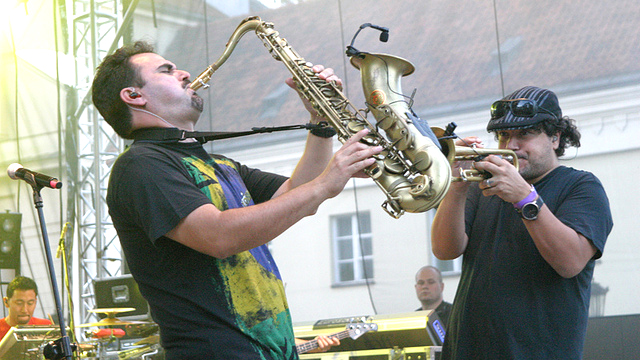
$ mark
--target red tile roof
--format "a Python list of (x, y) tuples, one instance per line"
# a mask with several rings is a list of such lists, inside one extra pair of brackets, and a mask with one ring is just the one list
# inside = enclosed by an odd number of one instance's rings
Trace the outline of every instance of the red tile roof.
[[(390, 53), (410, 60), (416, 67), (415, 73), (403, 79), (403, 92), (408, 95), (417, 87), (414, 109), (421, 113), (437, 107), (463, 108), (468, 104), (486, 107), (502, 95), (496, 52), (497, 45), (493, 3), (470, 0), (451, 1), (399, 0), (354, 1), (341, 1), (342, 8), (338, 10), (336, 2), (312, 1), (257, 13), (263, 20), (273, 22), (281, 37), (286, 38), (295, 50), (308, 61), (330, 65), (347, 83), (345, 91), (358, 107), (364, 106), (359, 74), (347, 61), (343, 51), (360, 25), (367, 22), (390, 28), (390, 42), (380, 43), (377, 30), (364, 29), (353, 46), (362, 51)], [(628, 76), (637, 81), (640, 70), (640, 2), (633, 0), (600, 1), (596, 0), (577, 0), (569, 1), (545, 0), (533, 1), (523, 0), (507, 1), (497, 0), (498, 31), (504, 52), (508, 43), (516, 43), (513, 53), (503, 54), (504, 87), (507, 93), (525, 85), (534, 85), (557, 90), (567, 88), (587, 88), (582, 84), (605, 83)], [(263, 99), (281, 86), (288, 73), (282, 64), (272, 59), (254, 34), (247, 33), (227, 61), (213, 77), (210, 90), (201, 90), (209, 106), (199, 125), (201, 129), (237, 131), (256, 126), (272, 126), (306, 122), (308, 117), (294, 92), (288, 92), (276, 119), (259, 120), (263, 107)], [(242, 19), (238, 18), (217, 19), (207, 24), (181, 30), (164, 55), (196, 76), (220, 56), (230, 35)]]

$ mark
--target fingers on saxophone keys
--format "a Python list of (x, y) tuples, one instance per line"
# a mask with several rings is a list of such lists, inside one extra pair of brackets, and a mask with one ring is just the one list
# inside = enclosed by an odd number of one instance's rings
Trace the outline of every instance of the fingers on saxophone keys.
[(369, 134), (369, 129), (365, 129), (359, 131), (349, 138), (345, 143), (345, 144), (350, 143), (354, 143), (358, 142), (368, 134)]

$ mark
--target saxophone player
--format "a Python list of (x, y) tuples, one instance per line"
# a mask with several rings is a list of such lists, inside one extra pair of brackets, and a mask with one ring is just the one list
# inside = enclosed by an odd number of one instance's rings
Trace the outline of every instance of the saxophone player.
[[(363, 130), (350, 139), (333, 155), (331, 133), (317, 132), (308, 135), (305, 151), (290, 178), (249, 168), (221, 155), (208, 155), (200, 143), (190, 140), (167, 142), (135, 139), (140, 130), (176, 128), (192, 132), (203, 109), (203, 99), (190, 88), (190, 74), (154, 52), (149, 43), (137, 42), (106, 57), (97, 70), (93, 83), (92, 99), (99, 112), (121, 137), (134, 140), (133, 144), (119, 156), (111, 171), (107, 199), (109, 211), (133, 275), (150, 306), (153, 319), (158, 323), (167, 360), (210, 359), (297, 359), (291, 319), (278, 269), (265, 245), (302, 218), (314, 214), (322, 202), (337, 195), (352, 176), (364, 176), (363, 169), (374, 163), (372, 156), (382, 151), (381, 147), (370, 147), (358, 141), (368, 132)], [(312, 68), (322, 80), (342, 82), (330, 69), (317, 65)], [(319, 341), (321, 351), (338, 344), (338, 340), (322, 337)], [(304, 99), (313, 124), (323, 120)]]

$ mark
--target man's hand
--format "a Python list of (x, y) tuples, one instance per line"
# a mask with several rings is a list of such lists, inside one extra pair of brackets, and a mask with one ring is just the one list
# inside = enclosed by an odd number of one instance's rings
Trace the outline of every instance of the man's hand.
[(340, 343), (339, 339), (333, 337), (321, 336), (323, 335), (316, 337), (317, 342), (318, 344), (318, 348), (308, 352), (311, 353), (315, 353), (324, 352), (328, 351), (331, 347), (340, 345)]
[(379, 153), (384, 149), (380, 146), (370, 146), (361, 142), (361, 139), (368, 134), (368, 129), (360, 131), (347, 140), (340, 149), (336, 152), (323, 172), (316, 180), (323, 184), (319, 187), (326, 192), (326, 198), (330, 198), (334, 197), (340, 193), (350, 178), (362, 172), (366, 168), (374, 164), (375, 160), (372, 156)]
[(523, 199), (529, 194), (531, 187), (522, 177), (514, 166), (510, 162), (495, 155), (489, 155), (482, 161), (474, 163), (476, 169), (488, 172), (492, 174), (491, 178), (481, 181), (479, 186), (483, 191), (484, 196), (496, 195), (507, 202), (515, 203)]
[[(342, 87), (342, 81), (334, 72), (332, 68), (326, 68), (322, 65), (312, 65), (311, 63), (307, 63), (320, 79), (330, 82), (334, 81), (338, 87)], [(298, 91), (298, 95), (299, 95), (304, 105), (307, 110), (311, 115), (311, 123), (318, 123), (324, 119), (313, 107), (309, 101)], [(287, 85), (296, 90), (298, 90), (296, 85), (292, 77), (285, 80)]]

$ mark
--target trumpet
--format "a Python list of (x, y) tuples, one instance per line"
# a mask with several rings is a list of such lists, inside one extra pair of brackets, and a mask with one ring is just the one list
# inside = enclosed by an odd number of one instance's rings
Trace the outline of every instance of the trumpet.
[[(461, 161), (481, 161), (485, 156), (494, 155), (500, 156), (512, 164), (517, 170), (519, 168), (517, 155), (511, 150), (505, 149), (485, 148), (481, 148), (461, 146), (456, 146), (453, 139), (446, 138), (444, 129), (437, 127), (430, 128), (438, 138), (443, 152), (450, 164)], [(479, 182), (489, 178), (492, 174), (475, 169), (466, 169), (460, 168), (459, 176), (451, 176), (451, 182)]]

